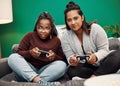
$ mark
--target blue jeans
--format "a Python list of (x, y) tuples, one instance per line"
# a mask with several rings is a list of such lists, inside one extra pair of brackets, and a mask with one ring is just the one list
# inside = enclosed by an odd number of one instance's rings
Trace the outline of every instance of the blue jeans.
[(67, 67), (65, 62), (60, 60), (56, 61), (53, 62), (47, 65), (46, 65), (39, 69), (35, 68), (32, 64), (28, 63), (22, 56), (16, 53), (14, 53), (10, 55), (8, 59), (8, 64), (13, 71), (20, 77), (18, 78), (23, 80), (22, 81), (24, 80), (29, 81), (29, 82), (33, 80), (34, 77), (39, 76), (41, 76), (39, 77), (47, 81), (53, 81), (58, 79), (63, 76), (66, 71)]

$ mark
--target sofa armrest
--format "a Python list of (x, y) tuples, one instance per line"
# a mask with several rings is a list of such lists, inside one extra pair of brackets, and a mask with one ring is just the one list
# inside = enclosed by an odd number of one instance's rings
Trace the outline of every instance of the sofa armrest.
[(6, 62), (8, 62), (7, 58), (3, 58), (1, 59), (0, 60), (0, 78), (7, 74), (11, 73), (12, 71), (8, 65), (8, 63)]

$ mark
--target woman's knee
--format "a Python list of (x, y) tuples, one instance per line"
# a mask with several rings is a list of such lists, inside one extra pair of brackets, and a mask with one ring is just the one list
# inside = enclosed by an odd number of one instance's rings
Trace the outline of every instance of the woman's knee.
[(63, 61), (55, 61), (56, 66), (55, 69), (57, 69), (53, 75), (58, 77), (59, 76), (60, 77), (64, 75), (67, 69), (67, 66), (65, 62)]
[(8, 58), (8, 63), (10, 63), (14, 61), (15, 60), (16, 62), (15, 58), (19, 55), (16, 53), (11, 54)]
[(112, 62), (116, 62), (114, 63), (119, 62), (120, 64), (120, 50), (116, 51), (115, 51), (111, 53), (107, 56), (109, 58), (106, 58)]
[(59, 60), (60, 61), (56, 61), (54, 62), (57, 68), (65, 70), (67, 68), (67, 64), (63, 61)]
[(8, 58), (8, 65), (10, 65), (16, 63), (16, 61), (19, 61), (19, 59), (22, 59), (22, 56), (18, 55), (20, 54), (15, 53), (11, 54)]

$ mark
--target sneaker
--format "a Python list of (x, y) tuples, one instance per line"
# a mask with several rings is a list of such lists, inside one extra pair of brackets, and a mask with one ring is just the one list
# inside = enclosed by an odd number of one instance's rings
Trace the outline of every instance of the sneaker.
[(60, 86), (60, 82), (51, 82), (45, 81), (41, 79), (38, 83), (41, 85), (50, 86)]
[(84, 80), (84, 78), (81, 78), (77, 76), (76, 76), (71, 79), (73, 80)]

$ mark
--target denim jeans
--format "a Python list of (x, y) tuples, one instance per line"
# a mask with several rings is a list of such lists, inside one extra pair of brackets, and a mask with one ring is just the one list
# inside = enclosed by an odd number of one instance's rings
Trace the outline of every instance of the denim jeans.
[(35, 68), (32, 64), (28, 63), (22, 56), (16, 53), (14, 53), (10, 55), (8, 59), (8, 64), (13, 71), (20, 77), (18, 78), (23, 80), (21, 81), (25, 80), (30, 82), (30, 80), (31, 82), (33, 78), (37, 76), (41, 76), (39, 77), (47, 81), (53, 81), (58, 79), (63, 76), (66, 71), (67, 67), (65, 62), (60, 60), (56, 61), (53, 62), (47, 65), (46, 65), (39, 69)]

